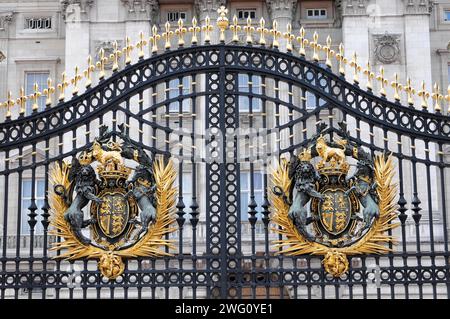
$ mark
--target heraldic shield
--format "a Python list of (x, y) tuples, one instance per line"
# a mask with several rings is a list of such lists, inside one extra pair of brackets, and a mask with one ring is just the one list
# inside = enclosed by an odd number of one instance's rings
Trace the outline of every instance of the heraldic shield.
[[(290, 162), (283, 158), (272, 174), (273, 188), (270, 195), (274, 210), (273, 221), (281, 227), (272, 229), (285, 237), (274, 242), (276, 247), (283, 247), (279, 252), (289, 255), (311, 254), (324, 256), (323, 263), (325, 271), (338, 278), (347, 272), (349, 265), (347, 255), (386, 253), (390, 251), (389, 244), (395, 242), (394, 237), (387, 232), (399, 225), (392, 221), (397, 218), (396, 205), (397, 187), (393, 181), (395, 172), (391, 157), (381, 154), (372, 158), (362, 147), (351, 141), (346, 125), (340, 122), (340, 129), (336, 133), (341, 137), (330, 142), (326, 138), (328, 129), (324, 123), (319, 129), (319, 133), (307, 141), (306, 148), (298, 155), (292, 156)], [(352, 173), (350, 174), (351, 165), (346, 158), (352, 158), (356, 163)]]
[[(122, 258), (141, 257), (156, 257), (169, 255), (165, 247), (173, 248), (170, 240), (165, 239), (165, 235), (176, 229), (170, 225), (174, 222), (175, 192), (174, 184), (176, 173), (171, 160), (160, 158), (155, 160), (142, 149), (139, 144), (131, 140), (126, 133), (123, 126), (119, 125), (120, 132), (111, 132), (104, 125), (100, 129), (100, 135), (76, 157), (73, 157), (71, 164), (63, 162), (54, 166), (50, 174), (50, 181), (53, 187), (50, 197), (52, 234), (61, 237), (62, 241), (54, 243), (53, 250), (61, 250), (62, 254), (54, 258), (77, 259), (98, 259), (98, 267), (104, 276), (113, 280), (122, 274), (125, 267)], [(85, 208), (91, 217), (85, 220)], [(122, 142), (115, 142), (119, 138)]]

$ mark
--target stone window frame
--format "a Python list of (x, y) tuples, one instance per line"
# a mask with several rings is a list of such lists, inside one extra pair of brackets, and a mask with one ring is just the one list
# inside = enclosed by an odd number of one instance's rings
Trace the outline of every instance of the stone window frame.
[[(57, 12), (41, 11), (35, 12), (25, 12), (17, 15), (16, 30), (16, 38), (27, 38), (31, 36), (39, 38), (53, 36), (58, 36), (59, 17)], [(30, 18), (51, 18), (51, 29), (26, 29), (26, 19)]]
[[(161, 22), (164, 23), (169, 20), (167, 19), (170, 12), (184, 12), (186, 16), (185, 20), (183, 21), (185, 26), (187, 26), (191, 25), (192, 19), (195, 14), (194, 15), (193, 6), (190, 4), (163, 4), (159, 6), (161, 7), (159, 12), (161, 17)], [(176, 28), (177, 26), (178, 21), (168, 21), (172, 24), (172, 28)]]
[[(299, 24), (306, 27), (310, 25), (315, 27), (321, 25), (319, 26), (324, 26), (331, 27), (335, 21), (336, 15), (334, 6), (333, 1), (315, 1), (312, 0), (308, 1), (304, 1), (300, 2), (297, 9), (298, 15)], [(326, 18), (307, 18), (307, 9), (325, 9), (327, 14)]]
[[(229, 17), (231, 17), (230, 21), (232, 21), (232, 17), (234, 17), (234, 15), (238, 16), (238, 11), (241, 10), (254, 10), (256, 11), (255, 16), (256, 14), (256, 18), (252, 20), (252, 25), (259, 25), (259, 20), (260, 22), (261, 17), (263, 17), (268, 21), (264, 13), (262, 3), (245, 1), (245, 2), (234, 3), (234, 2), (231, 3), (229, 9), (229, 13), (230, 13)], [(238, 19), (238, 23), (241, 24), (246, 24), (246, 19)]]

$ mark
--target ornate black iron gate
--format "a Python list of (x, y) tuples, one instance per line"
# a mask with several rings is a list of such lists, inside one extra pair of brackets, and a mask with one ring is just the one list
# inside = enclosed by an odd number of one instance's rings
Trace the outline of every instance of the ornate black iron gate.
[[(59, 105), (12, 120), (10, 114), (0, 126), (0, 174), (2, 218), (0, 290), (2, 298), (218, 298), (369, 298), (450, 297), (450, 281), (448, 233), (450, 119), (439, 112), (430, 112), (392, 102), (345, 80), (343, 74), (335, 75), (329, 66), (272, 48), (256, 45), (208, 44), (167, 51), (129, 65), (105, 79), (101, 76), (99, 84), (65, 102), (62, 95)], [(60, 253), (49, 250), (52, 243), (61, 239), (49, 234), (50, 210), (47, 194), (51, 187), (47, 177), (53, 164), (74, 156), (97, 136), (99, 127), (105, 124), (115, 133), (122, 122), (128, 135), (149, 153), (175, 158), (178, 173), (176, 215), (177, 231), (165, 238), (175, 240), (176, 249), (166, 250), (172, 255), (155, 259), (143, 257), (126, 260), (124, 275), (110, 282), (97, 271), (96, 261), (86, 259), (74, 261), (54, 259)], [(393, 231), (399, 242), (388, 255), (365, 255), (349, 257), (349, 271), (338, 279), (324, 272), (318, 256), (306, 255), (289, 257), (278, 253), (271, 241), (282, 238), (272, 230), (269, 190), (271, 173), (266, 158), (293, 156), (327, 123), (329, 135), (338, 134), (337, 122), (345, 122), (350, 130), (349, 140), (362, 145), (371, 155), (389, 150), (395, 158), (399, 188), (398, 209), (399, 228)]]

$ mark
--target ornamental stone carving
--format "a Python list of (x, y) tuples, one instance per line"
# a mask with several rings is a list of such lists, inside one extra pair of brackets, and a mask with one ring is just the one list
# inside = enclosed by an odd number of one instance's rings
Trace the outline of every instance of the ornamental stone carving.
[[(114, 51), (114, 40), (111, 40), (107, 41), (94, 41), (94, 44), (96, 61), (100, 61), (100, 53), (99, 55), (100, 49), (102, 49), (103, 47), (105, 57), (110, 57), (111, 53), (112, 55)], [(113, 60), (112, 59), (108, 59), (108, 61), (104, 64), (105, 69), (111, 69), (113, 64)], [(117, 40), (117, 43), (119, 48), (123, 46), (123, 41), (121, 40)]]
[(159, 4), (157, 0), (121, 0), (122, 4), (127, 8), (127, 14), (128, 20), (149, 20), (153, 23), (158, 23), (159, 8)]
[(11, 12), (7, 12), (9, 13), (1, 13), (0, 16), (0, 32), (3, 31), (5, 31), (11, 21), (12, 21), (13, 17), (13, 13)]
[(339, 5), (341, 6), (342, 14), (345, 15), (367, 15), (366, 4), (368, 0), (341, 0)]
[(74, 19), (80, 20), (84, 18), (87, 18), (87, 16), (89, 9), (93, 6), (94, 2), (94, 0), (61, 0), (61, 10), (62, 16), (65, 21), (68, 17), (72, 17)]
[(289, 0), (266, 0), (266, 3), (269, 14), (272, 20), (274, 19), (287, 18), (293, 20), (294, 16), (295, 16), (297, 4), (298, 3), (297, 1)]
[(4, 61), (6, 59), (6, 55), (1, 51), (0, 52), (0, 63)]
[(200, 20), (204, 19), (207, 15), (212, 19), (217, 16), (217, 10), (220, 6), (225, 5), (226, 1), (224, 0), (195, 0), (195, 7)]
[(375, 63), (388, 64), (401, 63), (401, 59), (400, 40), (401, 35), (397, 34), (391, 34), (387, 33), (380, 35), (373, 35), (374, 53)]
[(426, 0), (403, 0), (404, 2), (405, 8), (405, 12), (408, 14), (427, 14), (431, 13), (432, 9), (432, 1)]

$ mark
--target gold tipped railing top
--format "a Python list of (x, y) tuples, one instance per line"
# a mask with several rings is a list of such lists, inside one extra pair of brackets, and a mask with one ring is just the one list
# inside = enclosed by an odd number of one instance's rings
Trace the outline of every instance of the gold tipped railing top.
[[(270, 30), (265, 19), (261, 17), (256, 28), (252, 20), (249, 16), (243, 26), (235, 15), (229, 22), (227, 8), (222, 6), (217, 10), (219, 17), (214, 25), (208, 16), (204, 20), (203, 24), (199, 25), (197, 17), (193, 17), (191, 27), (186, 27), (181, 18), (175, 27), (168, 22), (164, 24), (163, 30), (158, 30), (158, 26), (154, 25), (148, 38), (140, 31), (137, 43), (132, 44), (130, 38), (126, 37), (125, 46), (120, 49), (117, 42), (113, 42), (113, 52), (107, 57), (103, 48), (98, 53), (98, 61), (94, 62), (91, 56), (87, 57), (87, 66), (85, 70), (81, 70), (76, 66), (72, 77), (68, 80), (66, 72), (62, 73), (60, 82), (55, 86), (49, 77), (46, 89), (40, 91), (37, 84), (33, 85), (34, 91), (27, 97), (22, 87), (19, 91), (18, 98), (14, 98), (11, 92), (8, 92), (7, 98), (0, 106), (6, 108), (6, 121), (11, 120), (14, 113), (13, 107), (17, 104), (19, 117), (25, 114), (25, 105), (28, 100), (32, 100), (32, 112), (38, 112), (38, 99), (44, 95), (46, 108), (53, 104), (53, 94), (58, 93), (58, 103), (64, 102), (66, 98), (66, 90), (70, 87), (73, 96), (78, 94), (83, 80), (85, 89), (91, 87), (95, 76), (100, 82), (106, 78), (106, 65), (112, 63), (112, 74), (118, 71), (121, 64), (128, 65), (132, 63), (132, 54), (134, 50), (138, 50), (136, 55), (138, 59), (144, 59), (147, 50), (156, 55), (161, 49), (167, 50), (186, 46), (187, 41), (193, 46), (198, 45), (201, 37), (205, 45), (210, 44), (214, 30), (218, 31), (220, 43), (227, 43), (227, 36), (231, 35), (230, 42), (237, 44), (241, 42), (250, 45), (270, 46), (275, 49), (283, 47), (279, 41), (284, 40), (284, 49), (289, 53), (294, 52), (295, 42), (299, 48), (297, 52), (300, 57), (305, 58), (307, 54), (307, 50), (311, 50), (311, 58), (314, 62), (325, 61), (325, 65), (331, 70), (335, 59), (337, 71), (340, 76), (345, 76), (347, 65), (351, 71), (354, 85), (360, 85), (360, 76), (361, 71), (365, 78), (365, 87), (372, 92), (375, 79), (378, 84), (379, 94), (383, 99), (387, 96), (386, 87), (389, 82), (382, 66), (376, 75), (372, 70), (369, 62), (362, 68), (358, 61), (358, 56), (355, 51), (349, 60), (344, 54), (344, 45), (340, 42), (336, 51), (332, 49), (332, 39), (328, 34), (325, 44), (319, 44), (319, 34), (314, 32), (312, 38), (308, 39), (304, 27), (300, 28), (298, 35), (293, 34), (291, 23), (286, 25), (286, 32), (282, 33), (277, 21), (273, 19)], [(442, 94), (439, 85), (435, 84), (431, 93), (427, 91), (425, 83), (417, 90), (412, 85), (412, 81), (408, 78), (405, 84), (400, 83), (398, 75), (394, 74), (393, 79), (390, 83), (393, 93), (393, 101), (399, 104), (402, 99), (402, 91), (407, 104), (412, 107), (414, 103), (414, 98), (417, 94), (422, 109), (428, 112), (430, 97), (433, 102), (432, 110), (437, 113), (442, 112), (442, 102), (447, 103), (447, 111), (450, 115), (450, 85), (447, 89), (447, 95)], [(244, 41), (239, 37), (242, 31)], [(177, 45), (173, 45), (174, 36)], [(161, 39), (162, 44), (159, 48)]]

